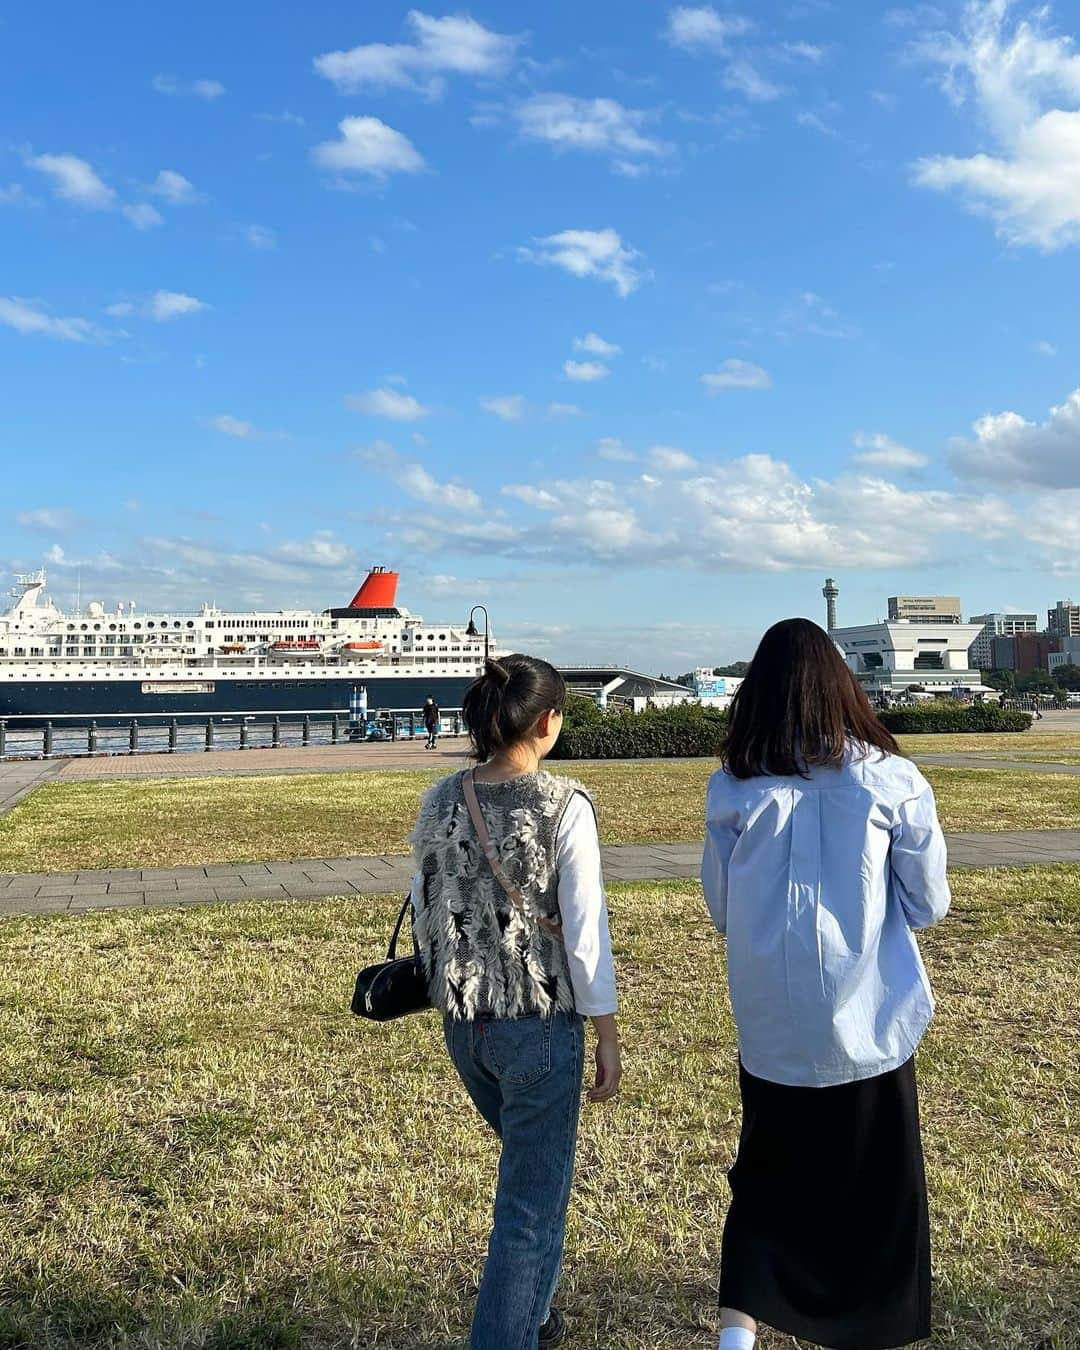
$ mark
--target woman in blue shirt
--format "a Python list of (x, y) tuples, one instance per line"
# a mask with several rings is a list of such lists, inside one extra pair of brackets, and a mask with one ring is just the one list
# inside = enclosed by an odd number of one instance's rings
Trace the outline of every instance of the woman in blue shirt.
[(743, 1121), (721, 1256), (721, 1350), (752, 1350), (758, 1322), (835, 1350), (877, 1350), (909, 1344), (930, 1334), (929, 1226), (913, 1054), (933, 1014), (933, 997), (912, 931), (940, 921), (949, 907), (945, 846), (930, 787), (879, 720), (830, 637), (814, 623), (799, 619), (779, 623), (765, 634), (733, 703), (723, 767), (708, 784), (702, 881), (710, 914), (727, 941), (730, 996), (738, 1033)]

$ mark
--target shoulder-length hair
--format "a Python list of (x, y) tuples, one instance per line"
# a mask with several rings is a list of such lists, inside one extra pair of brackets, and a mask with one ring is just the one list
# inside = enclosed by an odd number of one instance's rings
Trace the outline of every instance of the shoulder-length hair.
[(875, 715), (866, 695), (830, 637), (822, 628), (807, 619), (788, 619), (773, 626), (763, 636), (744, 679), (732, 701), (728, 734), (722, 756), (725, 768), (737, 779), (763, 775), (806, 776), (812, 766), (840, 766), (851, 745), (899, 755), (897, 741)]

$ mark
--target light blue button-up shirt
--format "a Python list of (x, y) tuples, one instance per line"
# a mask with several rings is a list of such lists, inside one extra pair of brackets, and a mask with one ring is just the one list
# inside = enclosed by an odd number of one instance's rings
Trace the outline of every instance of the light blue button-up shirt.
[(945, 846), (931, 788), (917, 768), (903, 757), (852, 750), (842, 768), (809, 770), (809, 777), (762, 776), (740, 781), (721, 769), (708, 784), (702, 882), (715, 927), (727, 936), (729, 987), (743, 1065), (755, 1077), (796, 1086), (828, 1086), (874, 1076), (899, 1067), (913, 1054), (933, 1015), (933, 998), (913, 932), (943, 919), (950, 905)]

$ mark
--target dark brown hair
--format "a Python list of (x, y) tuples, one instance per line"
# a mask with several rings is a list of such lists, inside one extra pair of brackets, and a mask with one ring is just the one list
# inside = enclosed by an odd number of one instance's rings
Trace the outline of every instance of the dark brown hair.
[(525, 739), (538, 719), (550, 709), (562, 713), (566, 699), (566, 685), (562, 674), (553, 666), (542, 659), (520, 654), (512, 654), (498, 659), (487, 659), (483, 673), (470, 685), (463, 698), (462, 713), (471, 740), (473, 757), (481, 762)]
[(764, 634), (744, 680), (732, 700), (728, 737), (722, 755), (725, 767), (736, 779), (763, 775), (805, 775), (812, 766), (840, 766), (850, 743), (899, 755), (898, 743), (873, 712), (866, 695), (830, 637), (821, 627), (806, 619), (789, 619), (776, 624)]

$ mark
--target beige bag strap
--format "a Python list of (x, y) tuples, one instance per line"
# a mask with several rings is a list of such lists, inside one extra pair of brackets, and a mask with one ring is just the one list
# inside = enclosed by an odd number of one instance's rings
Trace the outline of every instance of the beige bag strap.
[[(469, 814), (483, 851), (494, 875), (514, 906), (523, 917), (532, 919), (525, 902), (524, 894), (512, 881), (504, 868), (496, 846), (491, 837), (481, 810), (475, 789), (474, 770), (470, 769), (462, 774), (462, 788)], [(561, 925), (545, 917), (537, 916), (534, 921), (551, 933), (559, 934)]]

